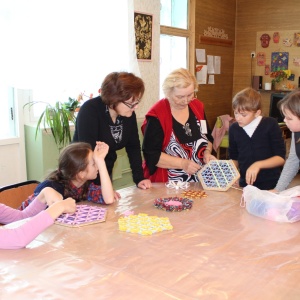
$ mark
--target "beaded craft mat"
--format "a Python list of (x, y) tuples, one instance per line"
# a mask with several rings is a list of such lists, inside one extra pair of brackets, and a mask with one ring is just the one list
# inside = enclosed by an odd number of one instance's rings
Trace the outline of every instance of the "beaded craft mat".
[(198, 173), (198, 177), (202, 185), (203, 189), (221, 191), (226, 191), (239, 179), (240, 175), (232, 160), (212, 160), (202, 168)]
[(182, 196), (190, 199), (198, 199), (202, 198), (207, 197), (207, 193), (206, 195), (205, 191), (201, 190), (186, 190), (181, 193)]
[(63, 214), (61, 215), (56, 219), (55, 224), (71, 227), (77, 227), (103, 222), (106, 220), (107, 209), (102, 207), (87, 205), (77, 205), (76, 208), (76, 212), (73, 214)]
[(141, 234), (142, 235), (152, 235), (152, 234), (167, 230), (172, 230), (173, 228), (168, 217), (147, 216), (149, 215), (144, 213), (140, 213), (137, 215), (131, 215), (119, 218), (118, 220), (119, 230), (124, 232)]

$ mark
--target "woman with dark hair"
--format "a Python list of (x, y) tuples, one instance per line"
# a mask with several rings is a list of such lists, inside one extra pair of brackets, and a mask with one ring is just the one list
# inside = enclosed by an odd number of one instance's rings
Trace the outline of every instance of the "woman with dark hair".
[[(87, 200), (95, 203), (106, 204), (114, 203), (114, 192), (105, 162), (105, 157), (109, 149), (108, 145), (102, 142), (97, 142), (93, 152), (90, 144), (82, 142), (77, 143), (73, 143), (64, 148), (60, 155), (59, 160), (58, 168), (49, 174), (45, 181), (41, 182), (36, 188), (33, 195), (29, 196), (29, 198), (22, 203), (21, 210), (28, 206), (40, 193), (44, 188), (49, 187), (58, 192), (57, 194), (60, 199), (59, 200), (71, 197), (77, 202)], [(101, 179), (101, 186), (95, 185), (92, 181), (97, 177), (98, 173)]]
[[(142, 79), (131, 73), (123, 72), (114, 72), (107, 75), (104, 80), (101, 87), (101, 96), (86, 101), (81, 107), (77, 117), (73, 142), (81, 141), (89, 143), (93, 148), (97, 141), (102, 141), (109, 145), (109, 151), (105, 159), (106, 165), (110, 176), (112, 179), (112, 172), (117, 156), (116, 151), (125, 147), (129, 160), (132, 171), (133, 180), (139, 188), (146, 189), (151, 187), (151, 181), (143, 177), (141, 150), (136, 117), (135, 110), (138, 106), (144, 93), (145, 88)], [(93, 183), (100, 184), (99, 175)], [(117, 193), (115, 197), (120, 197)]]

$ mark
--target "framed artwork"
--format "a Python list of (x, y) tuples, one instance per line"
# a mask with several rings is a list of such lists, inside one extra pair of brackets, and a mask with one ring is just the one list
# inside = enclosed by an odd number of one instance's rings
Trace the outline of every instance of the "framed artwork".
[(153, 15), (138, 12), (134, 12), (134, 18), (135, 38), (136, 52), (137, 58), (138, 60), (151, 61), (152, 57), (152, 33), (153, 19)]
[(289, 53), (287, 52), (272, 52), (271, 55), (271, 72), (275, 72), (281, 70), (287, 70), (288, 68), (289, 57)]

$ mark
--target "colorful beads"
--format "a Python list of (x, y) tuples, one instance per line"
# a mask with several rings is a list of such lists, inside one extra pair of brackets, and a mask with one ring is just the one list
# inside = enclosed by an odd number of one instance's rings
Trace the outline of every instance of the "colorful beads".
[(185, 198), (177, 197), (171, 197), (167, 198), (159, 198), (154, 201), (154, 206), (157, 208), (162, 209), (168, 211), (172, 211), (178, 212), (183, 210), (187, 210), (191, 208), (193, 203), (193, 200)]
[(124, 232), (137, 233), (143, 235), (151, 235), (157, 232), (160, 232), (166, 230), (172, 230), (173, 228), (169, 220), (170, 219), (166, 217), (160, 218), (156, 216), (148, 216), (147, 214), (141, 213), (137, 215), (131, 215), (124, 217), (120, 217), (118, 220), (119, 230)]

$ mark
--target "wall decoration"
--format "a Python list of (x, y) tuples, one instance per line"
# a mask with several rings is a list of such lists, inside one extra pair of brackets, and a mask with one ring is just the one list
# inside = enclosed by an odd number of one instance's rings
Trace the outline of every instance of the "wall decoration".
[(274, 72), (281, 70), (287, 70), (288, 68), (289, 57), (289, 53), (287, 52), (272, 52), (271, 55), (271, 71)]
[(280, 37), (279, 32), (274, 32), (273, 35), (273, 42), (275, 43), (279, 43)]
[[(256, 47), (255, 49), (257, 60), (260, 52), (264, 52), (266, 57), (265, 66), (261, 66), (256, 63), (254, 67), (254, 76), (263, 76), (263, 83), (271, 83), (275, 82), (277, 84), (272, 85), (272, 89), (281, 90), (290, 90), (297, 85), (295, 83), (296, 79), (300, 78), (300, 61), (299, 46), (294, 43), (297, 39), (297, 32), (299, 35), (299, 43), (300, 41), (300, 28), (291, 30), (285, 30), (281, 31), (275, 29), (271, 31), (258, 31), (256, 34)], [(266, 49), (262, 45), (261, 37), (265, 34), (271, 37), (269, 45)], [(279, 36), (279, 43), (276, 43), (275, 36)]]
[(263, 48), (267, 48), (269, 45), (269, 43), (271, 39), (270, 35), (266, 33), (262, 34), (260, 38), (261, 44), (261, 45)]
[(135, 39), (137, 59), (141, 60), (150, 61), (151, 61), (152, 57), (152, 33), (153, 19), (153, 15), (138, 12), (134, 12), (134, 21), (135, 35)]
[(215, 28), (210, 26), (209, 26), (207, 30), (204, 30), (203, 35), (200, 35), (199, 38), (199, 43), (228, 47), (232, 47), (233, 43), (233, 40), (228, 39), (228, 34), (225, 33), (224, 29)]
[(294, 33), (294, 42), (295, 46), (300, 47), (300, 32), (296, 32), (298, 33)]
[(266, 55), (265, 52), (258, 52), (257, 55), (257, 65), (260, 66), (264, 66), (265, 64), (266, 59)]
[(283, 41), (283, 45), (287, 47), (291, 47), (292, 45), (292, 40), (289, 38), (284, 38)]
[(265, 75), (269, 75), (270, 73), (270, 65), (265, 65)]
[(300, 57), (295, 57), (294, 59), (293, 57), (293, 62), (294, 66), (295, 66), (299, 67), (300, 65)]

